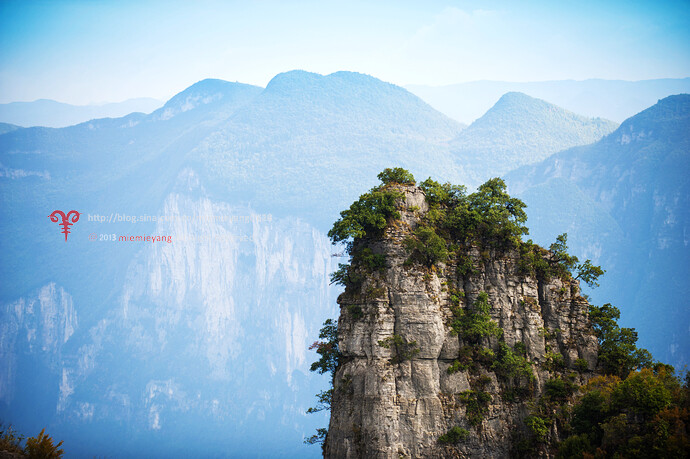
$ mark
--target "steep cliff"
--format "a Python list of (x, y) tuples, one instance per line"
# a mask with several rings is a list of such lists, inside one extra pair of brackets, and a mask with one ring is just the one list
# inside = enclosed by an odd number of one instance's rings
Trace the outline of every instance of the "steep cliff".
[[(301, 444), (302, 436), (324, 421), (303, 413), (320, 381), (308, 376), (308, 337), (318, 332), (318, 324), (336, 312), (337, 288), (329, 286), (328, 273), (333, 270), (330, 241), (315, 226), (295, 217), (258, 213), (255, 209), (210, 197), (194, 169), (182, 171), (159, 209), (147, 215), (159, 216), (156, 222), (129, 223), (125, 234), (170, 235), (172, 242), (138, 243), (100, 243), (70, 236), (68, 253), (76, 258), (90, 250), (113, 255), (113, 293), (91, 303), (87, 297), (104, 291), (91, 283), (74, 280), (65, 285), (54, 281), (0, 304), (0, 418), (21, 427), (49, 420), (48, 430), (57, 431), (73, 455), (80, 457), (107, 450), (111, 455), (168, 456), (211, 456), (221, 450), (228, 456), (243, 456), (249, 447), (243, 442), (261, 442), (261, 454), (273, 457), (313, 457), (317, 452)], [(77, 263), (66, 257), (66, 269)], [(82, 231), (89, 222), (84, 211)], [(268, 429), (274, 434), (270, 439), (263, 438)], [(83, 269), (96, 269), (93, 264), (85, 263)]]
[[(324, 447), (325, 457), (505, 457), (523, 454), (549, 456), (545, 442), (530, 442), (536, 431), (543, 439), (558, 440), (558, 422), (529, 428), (536, 402), (545, 394), (545, 387), (572, 387), (589, 379), (597, 364), (597, 342), (587, 319), (588, 303), (580, 294), (578, 282), (568, 275), (546, 276), (539, 269), (530, 271), (523, 246), (504, 247), (465, 241), (447, 241), (454, 254), (430, 264), (415, 256), (412, 242), (435, 215), (439, 208), (420, 187), (393, 184), (385, 188), (397, 195), (397, 213), (375, 237), (355, 238), (351, 253), (368, 253), (368, 257), (353, 255), (345, 291), (338, 299), (341, 309), (338, 325), (340, 360), (334, 379), (330, 424)], [(544, 263), (553, 263), (552, 254), (530, 245), (531, 249)], [(372, 270), (371, 257), (386, 261)]]
[[(15, 398), (17, 391), (16, 377), (18, 372), (29, 370), (35, 375), (40, 373), (24, 361), (30, 359), (34, 362), (40, 362), (47, 368), (46, 373), (59, 378), (59, 397), (57, 403), (57, 412), (62, 411), (65, 399), (74, 389), (66, 382), (67, 372), (59, 364), (67, 347), (68, 342), (78, 328), (78, 319), (71, 295), (61, 286), (49, 283), (12, 302), (0, 304), (0, 403), (9, 405)], [(25, 395), (20, 393), (19, 398)]]

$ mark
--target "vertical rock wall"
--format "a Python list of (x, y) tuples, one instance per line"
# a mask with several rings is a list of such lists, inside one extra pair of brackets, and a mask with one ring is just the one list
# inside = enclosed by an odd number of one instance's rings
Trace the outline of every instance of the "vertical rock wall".
[[(515, 251), (503, 252), (483, 251), (476, 247), (467, 247), (475, 273), (463, 276), (457, 266), (440, 264), (431, 269), (405, 262), (409, 255), (403, 244), (404, 239), (413, 231), (428, 208), (422, 190), (414, 187), (402, 187), (405, 197), (400, 219), (389, 225), (382, 239), (366, 243), (373, 251), (386, 255), (386, 270), (368, 274), (358, 287), (349, 286), (340, 297), (339, 342), (343, 360), (335, 376), (331, 418), (324, 456), (333, 458), (358, 457), (387, 458), (414, 457), (509, 457), (530, 410), (528, 404), (542, 394), (545, 382), (551, 377), (568, 375), (581, 383), (596, 366), (597, 342), (588, 325), (586, 300), (581, 298), (577, 281), (554, 279), (547, 282), (518, 275), (519, 254)], [(453, 295), (460, 298), (460, 307), (465, 308), (474, 303), (481, 292), (487, 292), (491, 317), (503, 330), (503, 342), (510, 347), (521, 341), (532, 365), (534, 380), (528, 383), (522, 397), (510, 398), (511, 383), (501, 380), (488, 364), (450, 374), (448, 370), (466, 342), (451, 330)], [(480, 390), (491, 395), (479, 424), (473, 426), (468, 418), (468, 404), (462, 400), (472, 390)], [(439, 437), (456, 426), (469, 431), (464, 441), (448, 444), (439, 443)], [(581, 369), (575, 372), (576, 359), (587, 361), (588, 370)], [(553, 355), (563, 356), (562, 366), (554, 364)], [(491, 338), (486, 346), (496, 348), (499, 339)], [(557, 437), (554, 426), (549, 435)], [(397, 338), (400, 346), (392, 345)]]

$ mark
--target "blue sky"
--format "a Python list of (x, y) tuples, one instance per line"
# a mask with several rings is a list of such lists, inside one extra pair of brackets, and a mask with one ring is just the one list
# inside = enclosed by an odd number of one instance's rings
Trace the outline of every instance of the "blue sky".
[(631, 80), (690, 77), (690, 1), (450, 1), (189, 1), (0, 1), (0, 102), (27, 101), (44, 98), (79, 104), (150, 97), (164, 100), (207, 76), (264, 86), (277, 73), (297, 68), (325, 74), (340, 70), (359, 71), (399, 85), (412, 84), (440, 85), (479, 80), (525, 81), (598, 78)]

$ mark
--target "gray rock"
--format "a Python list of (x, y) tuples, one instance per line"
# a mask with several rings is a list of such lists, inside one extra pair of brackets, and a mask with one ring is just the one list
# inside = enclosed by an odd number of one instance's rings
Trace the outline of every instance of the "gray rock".
[[(357, 289), (349, 286), (340, 298), (339, 343), (343, 358), (336, 375), (330, 424), (325, 446), (325, 456), (330, 458), (471, 457), (493, 458), (510, 457), (516, 432), (525, 431), (524, 418), (530, 414), (529, 402), (539, 397), (546, 381), (553, 376), (573, 374), (577, 358), (586, 359), (590, 369), (596, 368), (597, 344), (587, 317), (588, 303), (581, 297), (577, 281), (556, 279), (546, 282), (518, 275), (519, 253), (482, 252), (477, 246), (467, 250), (478, 273), (463, 278), (451, 264), (428, 269), (417, 264), (405, 266), (408, 254), (402, 244), (428, 209), (422, 189), (414, 187), (399, 187), (406, 195), (401, 207), (401, 219), (389, 225), (382, 239), (369, 245), (375, 251), (386, 255), (387, 267), (384, 273), (371, 274)], [(462, 345), (462, 337), (453, 334), (450, 325), (453, 318), (449, 288), (465, 292), (459, 307), (471, 306), (481, 291), (488, 293), (491, 318), (504, 330), (503, 340), (510, 347), (519, 342), (524, 344), (528, 359), (532, 361), (535, 381), (530, 395), (510, 402), (504, 397), (505, 383), (501, 383), (488, 365), (481, 366), (479, 375), (464, 371), (448, 374), (448, 368), (457, 357)], [(485, 391), (491, 395), (488, 410), (478, 426), (471, 425), (459, 394), (471, 390), (480, 377)], [(469, 430), (468, 438), (454, 445), (442, 445), (437, 438), (455, 426)], [(396, 355), (395, 346), (384, 347), (378, 343), (395, 336), (403, 338), (409, 359)], [(563, 355), (563, 368), (555, 368), (549, 364), (549, 353)], [(345, 306), (357, 304), (362, 308), (363, 316), (356, 319)], [(576, 375), (579, 382), (585, 381), (590, 373)], [(375, 299), (368, 293), (377, 288), (380, 294)], [(537, 452), (540, 457), (549, 457), (549, 451)], [(556, 430), (552, 428), (552, 439), (558, 440)], [(498, 339), (492, 338), (490, 344), (497, 345)]]

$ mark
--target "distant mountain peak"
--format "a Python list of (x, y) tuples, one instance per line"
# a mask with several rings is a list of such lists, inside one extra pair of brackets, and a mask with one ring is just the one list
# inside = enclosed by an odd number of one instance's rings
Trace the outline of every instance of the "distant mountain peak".
[(208, 78), (197, 82), (177, 94), (167, 101), (164, 107), (178, 106), (191, 98), (203, 99), (201, 103), (209, 103), (215, 99), (216, 100), (221, 98), (238, 87), (252, 87), (241, 83), (233, 83), (225, 80)]
[(266, 91), (273, 91), (293, 88), (307, 84), (312, 84), (317, 81), (324, 78), (324, 76), (319, 74), (302, 70), (290, 70), (292, 71), (283, 72), (276, 75), (270, 80), (266, 87)]
[(328, 78), (338, 79), (351, 82), (355, 82), (359, 83), (366, 82), (381, 84), (382, 83), (387, 85), (394, 86), (393, 84), (385, 82), (379, 79), (368, 74), (358, 72), (348, 71), (339, 71), (327, 75), (327, 79)]
[(173, 97), (158, 111), (157, 116), (160, 120), (165, 120), (184, 112), (192, 110), (198, 107), (215, 103), (222, 101), (234, 100), (238, 98), (250, 98), (261, 92), (262, 88), (255, 86), (242, 83), (225, 81), (226, 80), (208, 78), (193, 84)]
[(509, 91), (518, 91), (549, 102), (576, 113), (591, 117), (599, 117), (620, 123), (654, 104), (660, 99), (669, 95), (690, 92), (690, 77), (680, 79), (661, 79), (634, 81), (591, 79), (581, 81), (569, 80), (530, 82), (478, 81), (436, 87), (417, 85), (407, 85), (407, 89), (419, 96), (440, 111), (460, 121), (477, 120), (492, 104)]
[(264, 102), (286, 104), (292, 109), (304, 115), (315, 110), (320, 113), (324, 111), (331, 111), (331, 117), (336, 115), (348, 117), (354, 111), (371, 110), (370, 116), (383, 116), (387, 123), (394, 125), (403, 131), (415, 123), (404, 115), (405, 112), (417, 112), (417, 116), (435, 118), (441, 130), (452, 131), (460, 131), (464, 126), (437, 112), (416, 96), (403, 88), (383, 81), (369, 75), (350, 71), (339, 71), (326, 75), (300, 70), (293, 70), (276, 75), (268, 84), (261, 98)]
[(687, 133), (690, 126), (690, 94), (670, 95), (660, 100), (654, 105), (624, 121), (616, 131), (610, 136), (608, 140), (624, 145), (640, 141), (649, 142), (661, 137), (667, 138), (672, 137), (679, 141), (687, 138)]
[(596, 125), (610, 132), (618, 125), (614, 122), (599, 118), (590, 118), (577, 114), (545, 101), (520, 92), (507, 92), (486, 113), (472, 124), (469, 128), (480, 129), (487, 124), (503, 123), (506, 129), (518, 130), (539, 128), (538, 124), (571, 123), (578, 125)]
[[(458, 135), (452, 143), (452, 148), (462, 163), (484, 164), (484, 170), (491, 170), (493, 174), (502, 174), (522, 165), (538, 162), (559, 151), (570, 147), (592, 143), (615, 130), (618, 124), (598, 118), (593, 119), (578, 115), (555, 105), (520, 92), (507, 92), (486, 113)], [(481, 177), (479, 183), (489, 177)]]
[(205, 91), (209, 90), (222, 89), (230, 86), (234, 84), (228, 81), (220, 79), (212, 78), (206, 78), (195, 83), (190, 86), (181, 92), (183, 93), (191, 91)]
[(630, 118), (623, 123), (624, 124), (632, 120), (643, 118), (653, 119), (657, 122), (664, 122), (670, 120), (681, 118), (687, 118), (690, 111), (690, 94), (681, 94), (671, 95), (659, 100), (656, 104)]
[(503, 104), (507, 103), (530, 102), (538, 103), (539, 102), (544, 104), (551, 105), (540, 99), (535, 98), (524, 93), (516, 91), (511, 91), (504, 94), (499, 100), (497, 104), (503, 103)]
[(576, 114), (543, 100), (528, 95), (520, 92), (508, 92), (501, 97), (478, 121), (488, 117), (498, 114), (502, 116), (512, 116), (514, 113), (506, 113), (513, 110), (518, 110), (522, 113), (528, 113), (533, 116), (548, 113), (558, 112), (565, 116), (586, 120), (588, 118)]
[(354, 87), (357, 86), (383, 86), (407, 93), (404, 89), (366, 74), (348, 71), (339, 71), (326, 75), (300, 70), (293, 70), (276, 75), (268, 84), (266, 88), (267, 92), (288, 92), (307, 87), (320, 87), (333, 90), (337, 87), (344, 86)]

